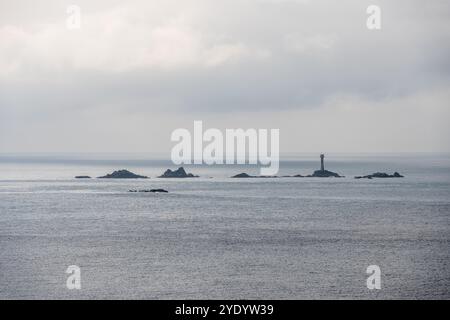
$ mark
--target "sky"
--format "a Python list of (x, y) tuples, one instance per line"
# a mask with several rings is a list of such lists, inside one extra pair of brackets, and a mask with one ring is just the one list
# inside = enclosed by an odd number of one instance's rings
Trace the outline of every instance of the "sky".
[[(170, 141), (171, 133), (178, 128), (193, 129), (193, 120), (202, 120), (204, 128), (229, 128), (280, 129), (280, 152), (450, 152), (450, 2), (445, 0), (422, 1), (418, 0), (345, 0), (341, 1), (279, 0), (153, 0), (137, 1), (72, 0), (12, 1), (0, 0), (0, 153), (31, 152), (156, 152), (169, 154), (174, 143)], [(381, 30), (369, 30), (365, 24), (369, 16), (365, 11), (372, 4), (381, 8)], [(81, 9), (80, 29), (67, 28), (67, 6), (75, 4)]]

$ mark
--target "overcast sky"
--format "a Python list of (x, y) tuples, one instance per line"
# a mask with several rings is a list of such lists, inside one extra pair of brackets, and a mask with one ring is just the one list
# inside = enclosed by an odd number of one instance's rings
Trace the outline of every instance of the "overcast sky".
[[(170, 133), (177, 128), (192, 129), (194, 120), (203, 120), (204, 127), (229, 128), (280, 128), (280, 152), (339, 152), (450, 151), (450, 2), (446, 0), (326, 1), (290, 0), (156, 0), (134, 1), (72, 0), (12, 1), (0, 0), (0, 152), (167, 152), (171, 150)], [(81, 30), (71, 30), (66, 27), (67, 7), (70, 3), (81, 7)], [(366, 9), (371, 3), (381, 7), (381, 30), (368, 30)]]

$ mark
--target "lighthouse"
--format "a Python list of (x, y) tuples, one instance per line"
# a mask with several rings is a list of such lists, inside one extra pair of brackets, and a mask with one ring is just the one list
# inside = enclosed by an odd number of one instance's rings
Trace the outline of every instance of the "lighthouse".
[(331, 171), (325, 170), (324, 161), (324, 154), (320, 154), (321, 164), (321, 166), (320, 170), (316, 170), (311, 176), (312, 177), (343, 177), (336, 173)]

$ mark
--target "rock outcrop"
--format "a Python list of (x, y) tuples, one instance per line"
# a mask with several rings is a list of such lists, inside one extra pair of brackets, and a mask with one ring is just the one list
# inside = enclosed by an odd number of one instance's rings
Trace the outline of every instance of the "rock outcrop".
[(238, 174), (234, 176), (230, 177), (233, 178), (253, 178), (256, 176), (250, 176), (249, 174), (245, 173), (242, 173)]
[(358, 179), (364, 179), (383, 178), (402, 178), (405, 177), (397, 172), (394, 172), (394, 174), (390, 175), (386, 173), (383, 173), (377, 172), (370, 175), (362, 176), (356, 176), (353, 178)]
[(97, 177), (100, 179), (148, 179), (148, 177), (146, 176), (137, 175), (127, 170), (117, 170), (119, 171), (114, 171), (113, 173), (105, 175), (106, 176)]
[(253, 176), (246, 173), (241, 173), (231, 177), (232, 178), (280, 178), (277, 176)]
[(319, 178), (326, 177), (335, 177), (339, 178), (344, 176), (341, 176), (337, 173), (326, 170), (317, 170), (311, 175), (307, 177), (321, 177)]
[(166, 170), (163, 175), (159, 176), (159, 178), (194, 178), (199, 176), (194, 175), (191, 173), (186, 173), (185, 169), (182, 167), (181, 167), (176, 170), (173, 171), (169, 169)]

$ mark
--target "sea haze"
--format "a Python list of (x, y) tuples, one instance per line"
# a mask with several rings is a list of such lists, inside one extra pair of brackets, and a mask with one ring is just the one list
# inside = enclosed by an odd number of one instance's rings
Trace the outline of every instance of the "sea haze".
[[(234, 179), (228, 178), (238, 173), (258, 174), (260, 168), (253, 166), (186, 166), (187, 171), (201, 176), (193, 179), (165, 179), (155, 178), (169, 168), (176, 168), (170, 161), (134, 155), (3, 155), (0, 162), (0, 298), (50, 299), (109, 299), (120, 298), (141, 299), (246, 299), (363, 298), (450, 299), (450, 154), (434, 154), (326, 155), (324, 166), (346, 178), (318, 178)], [(318, 154), (282, 158), (279, 175), (308, 174), (319, 168)], [(76, 175), (100, 176), (119, 169), (126, 169), (152, 178), (145, 180), (75, 180)], [(370, 265), (379, 265), (382, 273), (382, 290), (369, 290), (366, 286), (366, 268)], [(65, 270), (70, 264), (81, 267), (81, 290), (67, 290)], [(406, 176), (401, 179), (354, 180), (353, 176), (370, 174), (378, 171), (390, 173), (397, 171)], [(161, 188), (168, 190), (169, 194), (129, 193), (129, 189), (146, 189)]]

